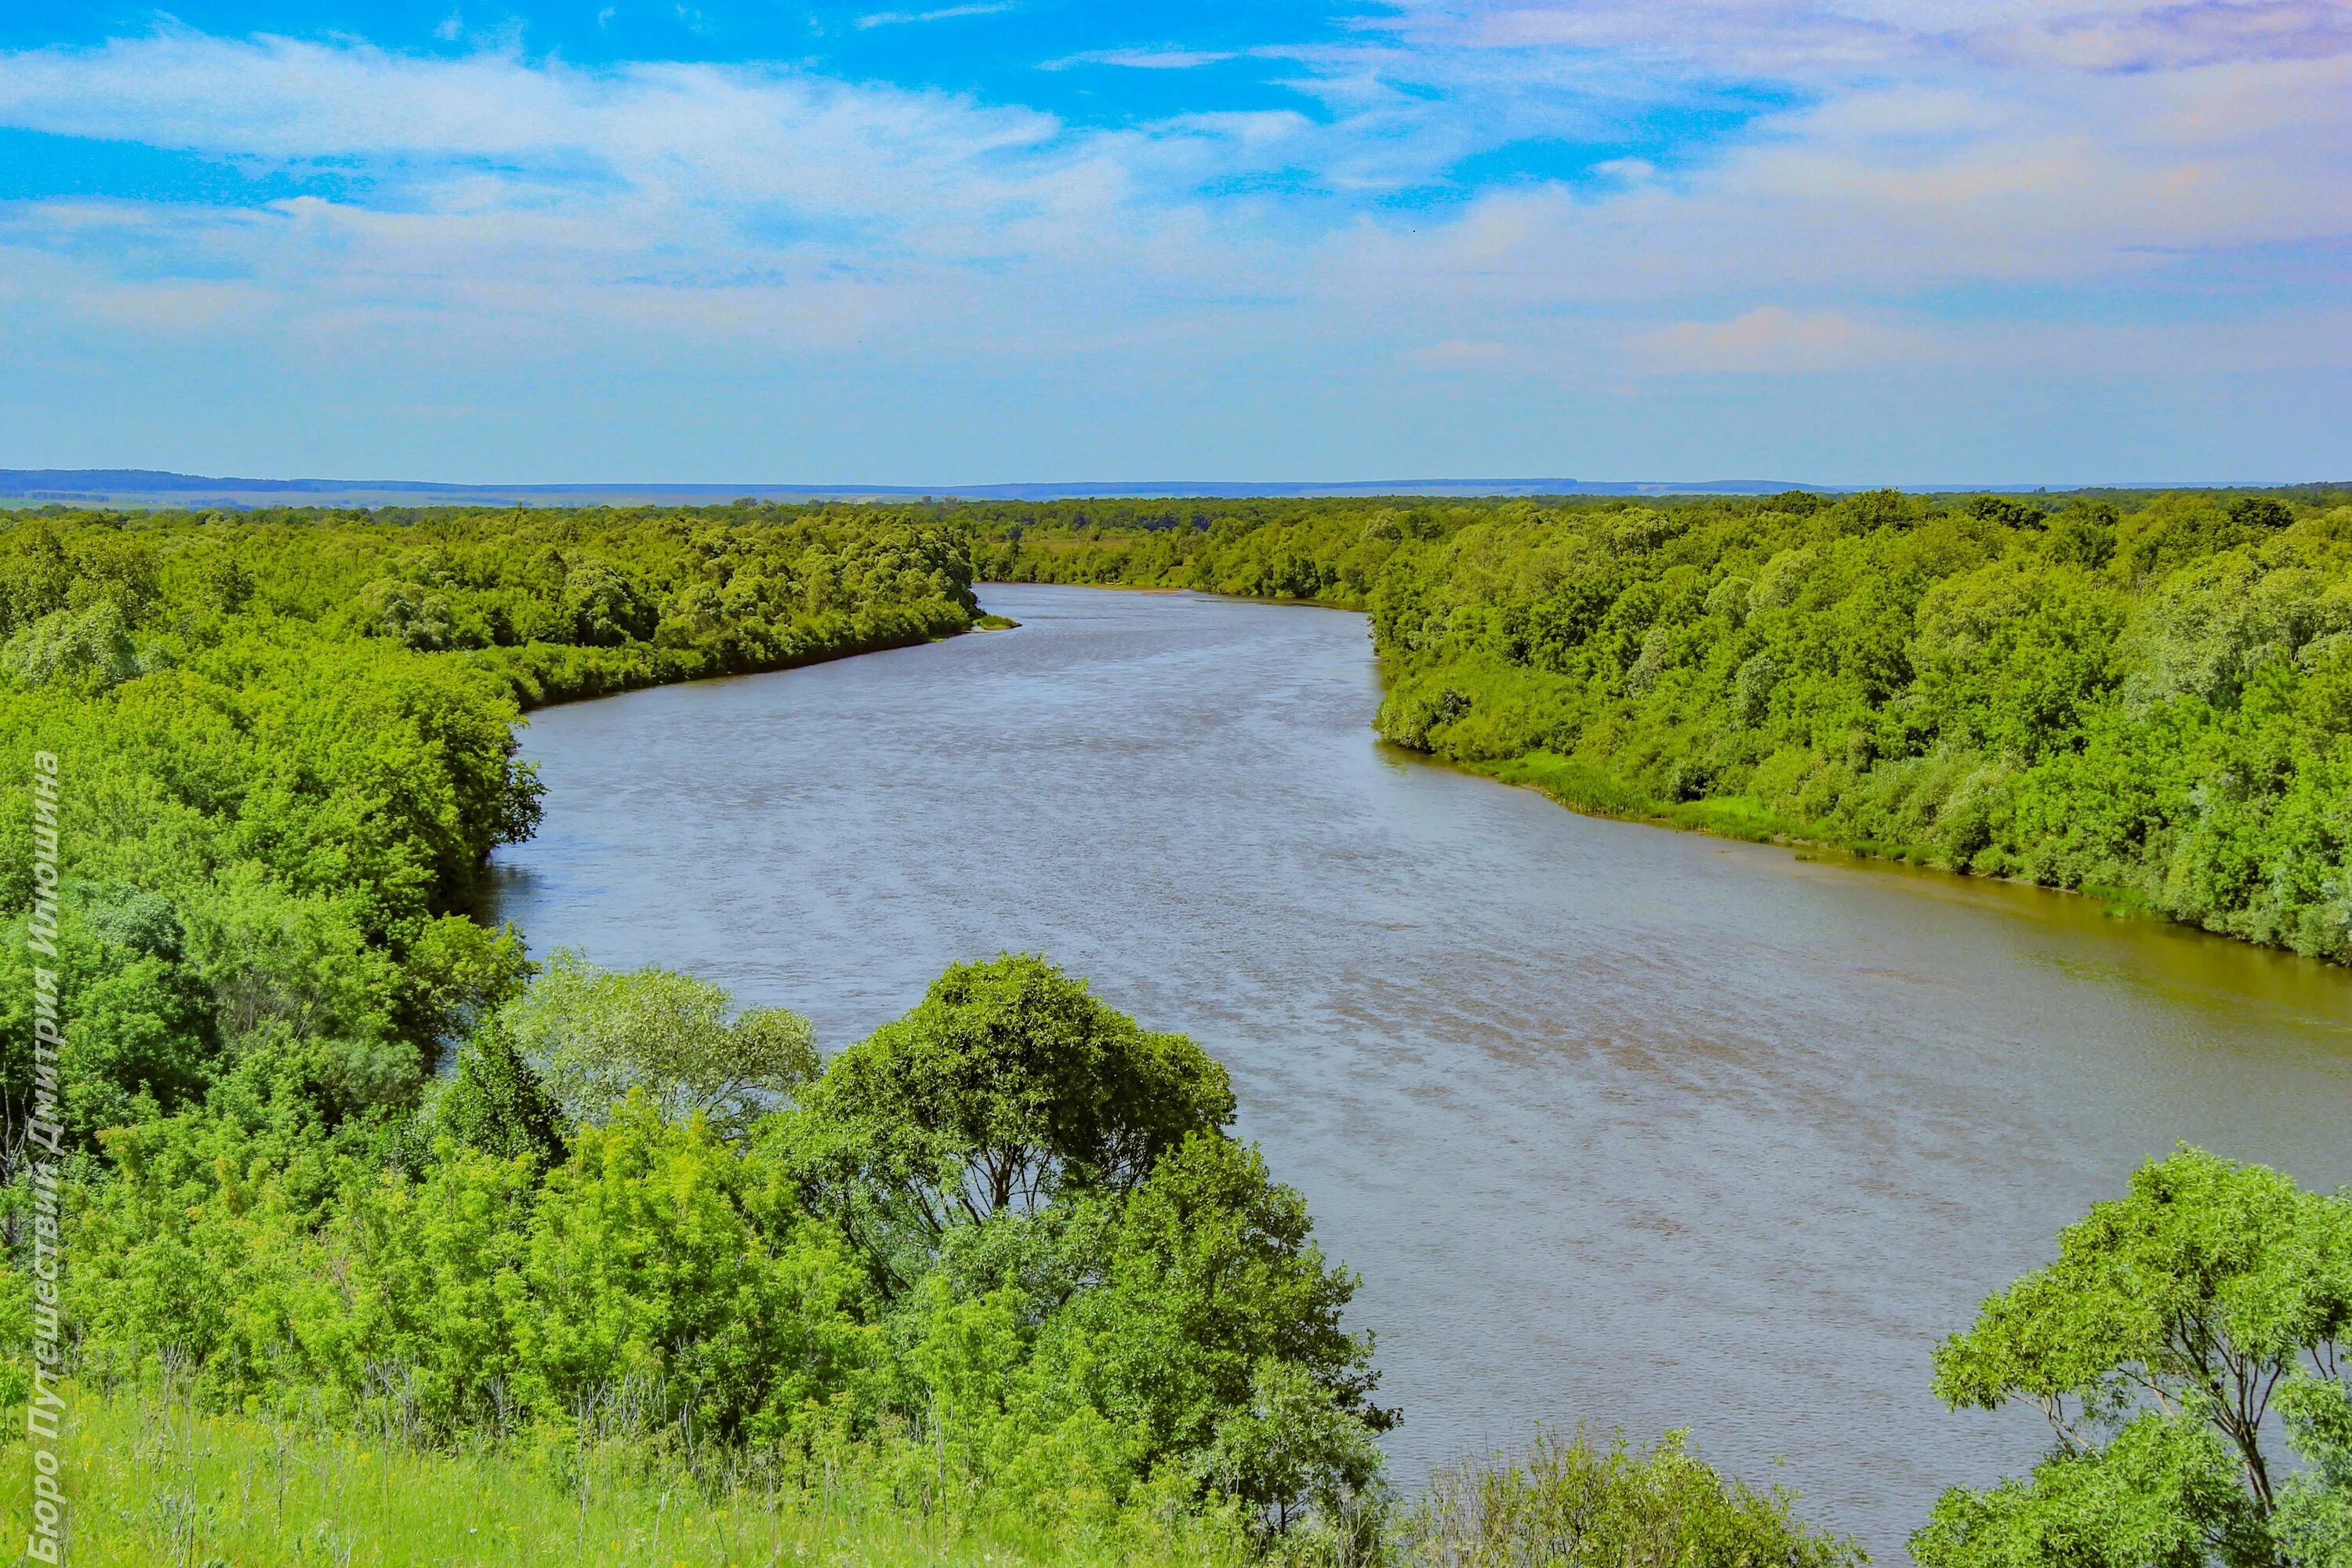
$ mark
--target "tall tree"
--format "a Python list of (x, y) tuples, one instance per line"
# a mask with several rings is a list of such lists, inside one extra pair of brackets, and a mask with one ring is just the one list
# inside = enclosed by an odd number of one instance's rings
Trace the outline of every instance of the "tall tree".
[(2291, 1435), (2324, 1445), (2344, 1398), (2342, 1350), (2352, 1332), (2352, 1196), (2307, 1194), (2281, 1173), (2186, 1147), (2134, 1173), (2126, 1196), (2102, 1204), (2060, 1235), (2058, 1259), (1987, 1300), (1974, 1326), (1937, 1348), (1936, 1390), (1951, 1406), (1992, 1409), (2026, 1398), (2044, 1411), (2056, 1444), (2029, 1479), (1948, 1493), (1911, 1547), (1924, 1568), (2022, 1568), (2028, 1564), (2183, 1568), (2217, 1560), (2233, 1565), (2308, 1562), (2297, 1519), (2326, 1514), (2326, 1467), (2297, 1475), (2279, 1449), (2278, 1405), (2296, 1414)]
[(934, 1245), (945, 1228), (1005, 1212), (1030, 1212), (1066, 1187), (1124, 1192), (1141, 1181), (1160, 1156), (1194, 1131), (1221, 1130), (1234, 1113), (1230, 1082), (1223, 1069), (1184, 1036), (1147, 1031), (1090, 994), (1086, 985), (1034, 954), (1007, 954), (988, 962), (953, 965), (934, 982), (917, 1008), (841, 1054), (806, 1099), (813, 1117), (805, 1131), (816, 1163), (854, 1186), (877, 1187), (898, 1199), (898, 1216), (924, 1243)]

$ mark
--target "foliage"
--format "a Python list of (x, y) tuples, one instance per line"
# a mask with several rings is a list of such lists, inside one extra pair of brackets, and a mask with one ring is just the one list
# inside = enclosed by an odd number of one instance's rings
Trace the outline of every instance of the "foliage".
[[(436, 1059), (514, 998), (527, 972), (519, 938), (472, 922), (488, 851), (533, 830), (540, 792), (512, 734), (520, 707), (655, 681), (774, 667), (952, 633), (975, 619), (965, 549), (934, 521), (898, 514), (743, 507), (550, 514), (503, 510), (17, 516), (0, 526), (0, 755), (21, 780), (37, 748), (67, 759), (64, 839), (87, 910), (62, 977), (77, 1005), (68, 1048), (77, 1134), (190, 1104), (223, 1076), (266, 1055), (281, 1087), (299, 1087), (330, 1120), (405, 1115)], [(0, 818), (0, 920), (29, 908), (31, 801), (12, 788)], [(102, 936), (102, 907), (135, 890), (170, 949)], [(13, 1027), (0, 1051), (0, 1092), (24, 1104), (31, 1070), (25, 1031)], [(782, 1037), (766, 1044), (777, 1062), (795, 1051)]]
[[(1988, 1300), (1974, 1325), (1937, 1350), (1937, 1391), (1949, 1405), (1993, 1409), (2017, 1397), (2033, 1400), (2049, 1418), (2057, 1445), (2028, 1480), (1948, 1493), (1912, 1549), (1926, 1568), (2085, 1563), (2124, 1567), (2326, 1562), (2341, 1546), (2347, 1436), (2352, 1436), (2341, 1352), (2352, 1325), (2352, 1196), (2305, 1194), (2282, 1174), (2185, 1148), (2135, 1173), (2126, 1197), (2103, 1203), (2060, 1235), (2058, 1259)], [(2273, 1403), (2310, 1468), (2294, 1474), (2277, 1452)]]
[[(992, 963), (953, 965), (934, 983), (914, 1012), (839, 1055), (814, 1092), (811, 1150), (837, 1181), (884, 1201), (883, 1216), (901, 1216), (921, 1245), (930, 1246), (954, 1223), (983, 1221), (999, 1211), (1029, 1212), (1069, 1186), (1127, 1191), (1186, 1135), (1230, 1122), (1234, 1104), (1224, 1070), (1185, 1037), (1141, 1031), (1038, 956), (1009, 954)], [(877, 1233), (871, 1245), (884, 1253), (893, 1245)], [(843, 1215), (856, 1227), (862, 1218), (845, 1204)]]
[(559, 1420), (601, 1390), (635, 1379), (653, 1390), (657, 1413), (717, 1438), (782, 1435), (803, 1405), (828, 1399), (871, 1354), (872, 1331), (856, 1310), (865, 1279), (836, 1235), (788, 1211), (752, 1213), (746, 1189), (758, 1174), (699, 1121), (666, 1124), (640, 1090), (604, 1125), (581, 1128), (569, 1160), (551, 1172), (540, 1192), (516, 1267), (495, 1281), (511, 1336), (515, 1394), (523, 1407)]
[(808, 1021), (782, 1009), (749, 1009), (730, 1021), (725, 991), (709, 982), (652, 967), (625, 973), (598, 972), (568, 949), (552, 954), (535, 984), (499, 1016), (517, 1050), (535, 1063), (566, 1121), (598, 1123), (634, 1090), (643, 1090), (663, 1119), (679, 1123), (699, 1114), (728, 1135), (736, 1135), (817, 1076), (819, 1060)]
[(19, 629), (0, 648), (0, 667), (28, 688), (68, 681), (104, 689), (139, 673), (140, 661), (119, 606), (110, 600), (100, 600), (80, 610), (59, 609)]
[(1323, 1262), (1300, 1194), (1271, 1182), (1257, 1153), (1214, 1132), (1197, 1132), (1162, 1160), (1118, 1205), (1115, 1226), (1077, 1231), (1089, 1243), (1078, 1277), (1100, 1279), (1097, 1288), (1075, 1297), (1044, 1332), (1041, 1356), (1110, 1409), (1135, 1412), (1152, 1458), (1185, 1459), (1198, 1477), (1274, 1528), (1286, 1528), (1307, 1505), (1351, 1505), (1373, 1483), (1378, 1463), (1370, 1438), (1396, 1423), (1396, 1413), (1372, 1405), (1371, 1340), (1347, 1334), (1339, 1321), (1357, 1280)]
[[(634, 1080), (619, 1102), (574, 1117), (541, 1084), (541, 1067), (576, 1038), (546, 1020), (600, 1019), (616, 1043), (692, 1026), (716, 1060), (735, 1029), (724, 993), (675, 975), (602, 975), (567, 956), (463, 1044), (453, 1078), (409, 1123), (376, 1127), (318, 1115), (308, 1094), (243, 1062), (197, 1103), (104, 1133), (110, 1170), (83, 1191), (64, 1312), (80, 1331), (82, 1365), (134, 1381), (189, 1376), (215, 1407), (302, 1409), (425, 1445), (571, 1441), (614, 1412), (700, 1445), (798, 1464), (848, 1447), (898, 1467), (925, 1510), (1013, 1510), (1091, 1531), (1142, 1510), (1228, 1521), (1260, 1542), (1376, 1517), (1378, 1455), (1370, 1342), (1340, 1323), (1355, 1281), (1317, 1251), (1303, 1201), (1217, 1126), (1233, 1112), (1223, 1073), (1184, 1040), (1142, 1031), (1040, 959), (1015, 956), (950, 970), (917, 1010), (843, 1056), (793, 1104), (713, 1121), (688, 1098)], [(980, 1127), (1028, 1131), (1057, 1171), (1024, 1201), (978, 1213), (951, 1208), (877, 1255), (855, 1223), (904, 1199), (838, 1152), (955, 1126), (980, 1093), (1004, 1101)], [(999, 1080), (854, 1070), (858, 1063), (939, 1061), (993, 1042), (997, 1067), (1021, 1062), (1023, 1044), (1055, 1043)], [(1053, 1076), (1075, 1059), (1097, 1068), (1057, 1087)]]
[(1939, 1500), (1927, 1526), (1912, 1539), (1911, 1552), (1923, 1568), (2030, 1568), (2080, 1563), (2085, 1568), (2200, 1568), (2215, 1560), (2235, 1566), (2271, 1563), (2268, 1538), (2246, 1495), (2226, 1445), (2210, 1428), (2151, 1411), (2126, 1425), (2105, 1447), (2058, 1453), (2036, 1467), (2030, 1480), (2009, 1479), (1984, 1493), (1957, 1488)]
[(2281, 1489), (2273, 1527), (2288, 1555), (2304, 1568), (2352, 1568), (2352, 1391), (2338, 1379), (2296, 1378), (2282, 1388), (2278, 1402), (2290, 1444), (2306, 1462), (2306, 1468), (2286, 1479)]
[(1792, 1518), (1790, 1495), (1777, 1489), (1760, 1493), (1725, 1479), (1686, 1449), (1686, 1433), (1672, 1432), (1647, 1452), (1630, 1449), (1621, 1436), (1604, 1451), (1580, 1429), (1570, 1441), (1541, 1433), (1522, 1457), (1443, 1468), (1405, 1524), (1403, 1534), (1413, 1561), (1439, 1568), (1514, 1568), (1536, 1563), (1557, 1568), (1618, 1568), (1622, 1564), (1674, 1564), (1677, 1568), (1841, 1568), (1867, 1561), (1852, 1543), (1816, 1531)]
[(420, 1132), (447, 1137), (460, 1145), (503, 1160), (528, 1155), (541, 1166), (562, 1160), (568, 1152), (562, 1109), (547, 1089), (542, 1076), (517, 1047), (509, 1030), (493, 1026), (485, 1027), (458, 1050), (453, 1075), (421, 1120)]

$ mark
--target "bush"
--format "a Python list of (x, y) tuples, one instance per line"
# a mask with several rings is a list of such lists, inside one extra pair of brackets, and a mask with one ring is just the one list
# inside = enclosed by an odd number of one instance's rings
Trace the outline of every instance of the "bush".
[(1646, 1451), (1630, 1448), (1621, 1435), (1604, 1450), (1580, 1430), (1569, 1440), (1540, 1433), (1525, 1454), (1450, 1466), (1433, 1475), (1426, 1499), (1405, 1520), (1402, 1537), (1413, 1560), (1438, 1568), (1516, 1568), (1538, 1563), (1549, 1568), (1620, 1568), (1626, 1564), (1673, 1564), (1676, 1568), (1837, 1568), (1867, 1562), (1858, 1547), (1805, 1526), (1792, 1515), (1793, 1495), (1777, 1488), (1762, 1494), (1722, 1477), (1686, 1449), (1687, 1434), (1673, 1431)]

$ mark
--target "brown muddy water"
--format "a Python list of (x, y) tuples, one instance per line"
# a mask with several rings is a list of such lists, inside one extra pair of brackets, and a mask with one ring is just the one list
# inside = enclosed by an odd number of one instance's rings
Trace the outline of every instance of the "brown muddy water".
[(500, 855), (498, 913), (521, 922), (537, 952), (574, 945), (602, 963), (691, 968), (757, 1003), (797, 1007), (837, 1047), (906, 1009), (946, 963), (1009, 950), (1043, 950), (1151, 1027), (1190, 1032), (1232, 1069), (1247, 1135), (1310, 1201), (1325, 1247), (1363, 1276), (1352, 1321), (1378, 1332), (1383, 1398), (1406, 1415), (1387, 1446), (1408, 1489), (1434, 1463), (1581, 1421), (1645, 1437), (1685, 1426), (1702, 1453), (1751, 1480), (1798, 1487), (1805, 1511), (1893, 1561), (1940, 1489), (2030, 1465), (2044, 1436), (2038, 1415), (1947, 1414), (1928, 1393), (1930, 1347), (1990, 1291), (2049, 1255), (2054, 1230), (2182, 1139), (2330, 1187), (2352, 1179), (2352, 973), (2165, 926), (2108, 920), (2091, 901), (1577, 816), (1539, 797), (1383, 748), (1367, 728), (1379, 688), (1360, 616), (1174, 595), (999, 585), (981, 597), (1023, 627), (794, 671), (642, 692), (538, 713), (523, 737), (551, 791), (539, 838)]

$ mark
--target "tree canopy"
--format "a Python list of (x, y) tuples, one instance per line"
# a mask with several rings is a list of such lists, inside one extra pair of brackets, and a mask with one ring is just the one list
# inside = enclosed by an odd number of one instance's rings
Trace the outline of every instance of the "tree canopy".
[[(2077, 1563), (2128, 1568), (2342, 1563), (2347, 1541), (2347, 1437), (2352, 1431), (2343, 1353), (2352, 1331), (2352, 1195), (2306, 1194), (2280, 1173), (2185, 1148), (2135, 1173), (2125, 1197), (2102, 1203), (2060, 1236), (2057, 1259), (1987, 1300), (1974, 1325), (1937, 1347), (1936, 1390), (1950, 1405), (1989, 1408), (2028, 1398), (2047, 1415), (2056, 1444), (2030, 1479), (1948, 1494), (1912, 1546), (1923, 1568), (1986, 1568)], [(2278, 1448), (2282, 1436), (2305, 1463), (2291, 1465)]]
[(924, 1236), (934, 1239), (950, 1224), (1031, 1211), (1068, 1186), (1128, 1191), (1189, 1134), (1223, 1129), (1234, 1112), (1225, 1071), (1183, 1036), (1142, 1031), (1039, 956), (1009, 954), (992, 963), (955, 964), (933, 983), (915, 1010), (841, 1054), (809, 1098), (830, 1158), (856, 1173), (853, 1179), (896, 1194)]

